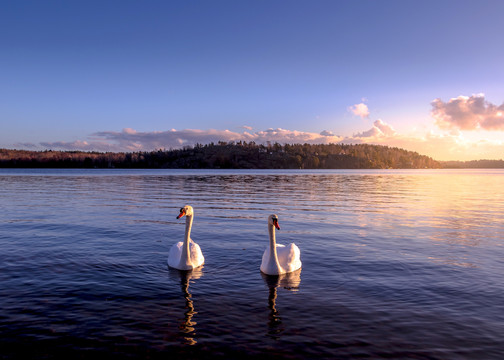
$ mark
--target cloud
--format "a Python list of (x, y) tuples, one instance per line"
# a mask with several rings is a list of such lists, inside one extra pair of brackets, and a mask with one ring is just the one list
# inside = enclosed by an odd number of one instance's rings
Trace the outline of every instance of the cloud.
[(477, 94), (470, 96), (459, 96), (456, 98), (452, 98), (446, 103), (438, 98), (432, 101), (432, 109), (431, 114), (436, 121), (436, 125), (442, 129), (479, 130), (479, 129), (492, 130), (504, 130), (504, 103), (499, 106), (493, 104), (485, 100), (484, 94)]
[(210, 129), (206, 130), (192, 129), (148, 132), (139, 132), (133, 129), (127, 128), (120, 132), (108, 131), (94, 133), (86, 141), (62, 142), (44, 142), (39, 144), (45, 148), (57, 150), (111, 151), (122, 152), (149, 151), (159, 149), (180, 148), (187, 145), (193, 146), (197, 143), (204, 144), (222, 141), (228, 142), (235, 141), (253, 141), (257, 143), (277, 142), (282, 144), (289, 143), (309, 143), (313, 144), (324, 143), (335, 143), (340, 141), (344, 138), (335, 135), (331, 132), (325, 130), (321, 134), (279, 128), (260, 131), (254, 133), (246, 131), (240, 133), (227, 130), (220, 130)]
[(127, 128), (123, 129), (123, 132), (129, 134), (135, 134), (138, 132), (135, 130), (130, 128)]
[(377, 120), (371, 129), (353, 135), (349, 137), (345, 137), (342, 143), (349, 144), (373, 144), (400, 148), (416, 152), (420, 154), (429, 156), (437, 160), (466, 160), (489, 159), (501, 159), (504, 152), (504, 143), (501, 141), (484, 140), (474, 141), (467, 139), (461, 131), (455, 130), (445, 131), (439, 132), (429, 131), (407, 135), (401, 134), (395, 131), (393, 127), (381, 120)]
[(245, 126), (241, 126), (245, 129), (251, 131), (253, 128), (254, 127), (243, 125)]
[(238, 141), (248, 137), (246, 131), (242, 134), (232, 132), (228, 130), (217, 130), (213, 129), (207, 130), (192, 129), (178, 130), (173, 129), (168, 131), (141, 132), (131, 129), (123, 129), (123, 132), (106, 131), (92, 134), (92, 138), (97, 140), (102, 141), (127, 151), (153, 150), (167, 148), (179, 148), (185, 145), (193, 145), (197, 143), (207, 144), (206, 143), (222, 141)]
[(40, 144), (44, 149), (48, 149), (70, 151), (76, 150), (87, 151), (117, 152), (125, 151), (124, 150), (113, 144), (108, 143), (104, 141), (85, 141), (77, 140), (79, 141), (67, 142), (62, 141), (54, 142), (41, 142)]
[(376, 120), (371, 129), (352, 135), (354, 136), (344, 138), (343, 143), (350, 144), (371, 144), (402, 148), (410, 151), (414, 151), (420, 154), (430, 156), (437, 160), (457, 160), (462, 159), (467, 156), (470, 152), (459, 132), (451, 132), (447, 134), (436, 134), (431, 132), (421, 135), (404, 135), (396, 132), (392, 126), (380, 120)]
[(361, 133), (355, 134), (354, 137), (359, 138), (383, 137), (387, 137), (394, 136), (396, 133), (392, 126), (387, 124), (380, 119), (379, 119), (374, 122), (374, 123), (372, 128), (368, 130)]
[(354, 115), (359, 116), (364, 119), (369, 117), (369, 110), (367, 105), (363, 103), (358, 103), (360, 104), (356, 104), (348, 108)]
[(33, 143), (26, 142), (24, 143), (15, 143), (14, 146), (15, 148), (30, 149), (35, 149), (39, 146), (38, 145)]
[[(284, 144), (300, 143), (319, 144), (337, 143), (352, 144), (374, 144), (401, 148), (430, 156), (438, 160), (464, 160), (502, 158), (504, 144), (500, 139), (479, 141), (471, 140), (463, 137), (469, 135), (462, 130), (488, 129), (504, 130), (502, 115), (504, 111), (504, 104), (499, 107), (484, 100), (484, 95), (474, 95), (470, 97), (460, 97), (452, 99), (446, 103), (437, 98), (432, 104), (434, 117), (440, 130), (421, 133), (417, 131), (408, 135), (398, 133), (391, 125), (380, 119), (374, 121), (372, 127), (349, 136), (337, 136), (332, 131), (324, 130), (319, 133), (274, 128), (253, 132), (251, 127), (243, 126), (244, 131), (238, 132), (213, 129), (193, 129), (141, 132), (127, 127), (121, 131), (105, 131), (94, 133), (81, 140), (70, 142), (43, 142), (39, 144), (18, 144), (23, 147), (30, 148), (41, 145), (42, 149), (95, 151), (110, 152), (125, 152), (148, 151), (160, 149), (181, 148), (189, 145), (215, 143), (220, 141), (231, 142), (243, 141), (264, 144), (268, 142)], [(471, 136), (478, 134), (475, 130)]]
[(255, 142), (263, 143), (268, 141), (282, 143), (301, 143), (320, 144), (335, 143), (341, 141), (343, 138), (327, 132), (323, 132), (319, 134), (315, 133), (277, 128), (278, 129), (270, 129), (263, 131), (259, 131), (252, 135)]
[(118, 132), (110, 131), (94, 133), (85, 140), (69, 142), (45, 142), (40, 144), (44, 149), (63, 150), (74, 150), (112, 152), (125, 152), (148, 151), (159, 149), (179, 148), (188, 145), (215, 143), (222, 141), (251, 141), (264, 144), (268, 142), (321, 144), (335, 143), (356, 144), (360, 143), (382, 145), (402, 148), (430, 156), (439, 160), (454, 160), (467, 158), (468, 154), (479, 154), (486, 153), (488, 158), (499, 149), (502, 154), (502, 144), (484, 143), (470, 146), (463, 138), (459, 131), (452, 131), (446, 134), (437, 135), (433, 133), (428, 133), (422, 136), (407, 136), (397, 133), (392, 126), (380, 119), (375, 121), (370, 129), (347, 137), (338, 136), (327, 130), (317, 133), (307, 132), (277, 128), (272, 128), (256, 132), (234, 132), (227, 130), (206, 129), (208, 130), (192, 129), (145, 132), (141, 132), (128, 128)]

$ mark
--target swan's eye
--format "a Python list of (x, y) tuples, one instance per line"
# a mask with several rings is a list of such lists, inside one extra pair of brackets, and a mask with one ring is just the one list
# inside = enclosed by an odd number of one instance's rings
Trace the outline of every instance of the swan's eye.
[(184, 212), (184, 208), (182, 208), (181, 207), (180, 212)]

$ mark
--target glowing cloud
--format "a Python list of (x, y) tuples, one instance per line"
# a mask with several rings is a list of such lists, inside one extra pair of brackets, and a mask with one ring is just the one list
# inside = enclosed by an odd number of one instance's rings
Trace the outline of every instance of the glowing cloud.
[[(121, 131), (106, 131), (94, 133), (83, 140), (68, 142), (45, 142), (38, 144), (46, 149), (124, 152), (149, 151), (160, 149), (170, 149), (201, 144), (217, 143), (221, 141), (227, 142), (252, 141), (259, 144), (274, 143), (287, 144), (297, 144), (301, 143), (316, 144), (342, 143), (349, 144), (373, 144), (397, 147), (427, 155), (439, 160), (469, 160), (485, 158), (501, 158), (504, 151), (504, 143), (500, 140), (473, 140), (478, 130), (504, 130), (504, 104), (497, 106), (486, 101), (483, 94), (469, 96), (460, 96), (445, 103), (440, 99), (435, 99), (432, 103), (432, 114), (436, 124), (441, 130), (420, 133), (416, 130), (408, 135), (398, 133), (394, 127), (380, 119), (374, 121), (371, 128), (346, 137), (335, 135), (332, 131), (324, 130), (319, 133), (274, 128), (253, 132), (251, 126), (243, 126), (241, 132), (212, 129), (193, 129), (141, 132), (127, 127)], [(369, 117), (369, 109), (363, 102), (349, 108), (354, 114), (363, 118)], [(34, 148), (39, 145), (24, 143), (24, 147)], [(463, 130), (471, 130), (472, 141), (469, 135)]]
[(453, 128), (463, 130), (477, 130), (481, 129), (490, 130), (504, 130), (504, 103), (499, 106), (493, 104), (485, 100), (484, 93), (470, 96), (460, 96), (456, 98), (452, 98), (446, 103), (438, 98), (431, 102), (432, 108), (431, 114), (436, 121), (436, 125), (443, 129), (448, 129)]
[(387, 124), (380, 119), (379, 119), (374, 122), (374, 123), (372, 128), (368, 130), (361, 133), (355, 134), (354, 137), (359, 138), (378, 137), (382, 137), (386, 136), (387, 137), (394, 136), (396, 133), (392, 126)]
[(263, 131), (256, 132), (253, 136), (252, 140), (261, 143), (267, 142), (268, 141), (282, 143), (308, 143), (312, 144), (321, 143), (332, 143), (337, 142), (342, 140), (342, 138), (326, 132), (322, 132), (321, 134), (293, 130), (289, 130), (279, 128), (275, 129), (270, 129)]
[(359, 103), (349, 107), (349, 111), (351, 111), (354, 115), (359, 116), (364, 119), (364, 118), (368, 118), (370, 113), (367, 105), (363, 103)]

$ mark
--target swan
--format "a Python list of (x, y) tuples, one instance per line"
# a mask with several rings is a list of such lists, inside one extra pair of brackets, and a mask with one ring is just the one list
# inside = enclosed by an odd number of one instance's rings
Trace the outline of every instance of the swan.
[(191, 240), (190, 235), (194, 214), (193, 208), (188, 205), (181, 208), (177, 220), (184, 216), (186, 217), (186, 224), (184, 240), (183, 242), (179, 242), (173, 245), (170, 250), (168, 260), (168, 266), (180, 270), (191, 270), (204, 264), (204, 257), (198, 244)]
[(262, 272), (268, 275), (278, 275), (292, 272), (301, 268), (300, 251), (298, 247), (293, 243), (286, 245), (276, 244), (275, 232), (275, 228), (279, 230), (281, 229), (278, 223), (278, 216), (274, 214), (268, 217), (268, 228), (270, 240), (269, 245), (264, 252), (260, 269)]

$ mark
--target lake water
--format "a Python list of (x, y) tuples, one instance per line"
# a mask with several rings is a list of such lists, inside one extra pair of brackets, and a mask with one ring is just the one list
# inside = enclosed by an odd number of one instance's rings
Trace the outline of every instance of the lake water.
[[(504, 359), (504, 246), (504, 170), (394, 170), (336, 171), (29, 170), (0, 169), (0, 350), (2, 358), (94, 358), (101, 355), (111, 358), (256, 359)], [(262, 254), (268, 243), (267, 216), (276, 212), (281, 228), (277, 233), (278, 243), (296, 243), (301, 250), (302, 270), (284, 278), (263, 276), (259, 270)], [(195, 214), (191, 238), (200, 245), (207, 262), (199, 271), (185, 272), (169, 269), (166, 262), (171, 245), (184, 239), (185, 219), (175, 220), (182, 205), (193, 205)]]

